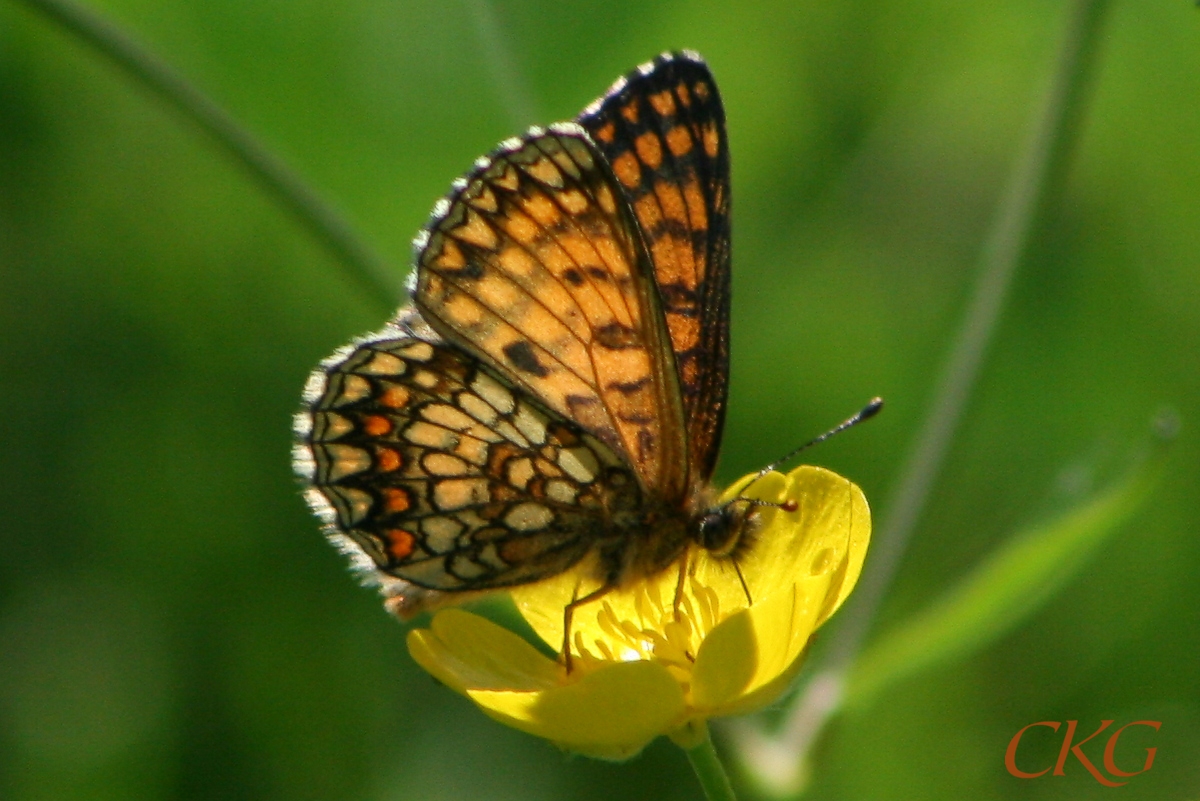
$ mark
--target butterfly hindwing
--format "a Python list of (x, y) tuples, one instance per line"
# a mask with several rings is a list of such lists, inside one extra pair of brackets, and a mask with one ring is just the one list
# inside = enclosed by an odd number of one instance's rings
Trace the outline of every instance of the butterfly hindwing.
[(381, 574), (436, 591), (482, 590), (524, 583), (564, 571), (588, 553), (603, 536), (607, 511), (640, 503), (635, 476), (612, 450), (576, 425), (547, 410), (427, 330), (421, 333), (419, 319), (416, 326), (394, 325), (327, 360), (305, 391), (311, 410), (297, 418), (304, 444), (296, 463), (313, 484), (308, 501), (325, 520), (328, 532), (354, 552), (366, 555)]

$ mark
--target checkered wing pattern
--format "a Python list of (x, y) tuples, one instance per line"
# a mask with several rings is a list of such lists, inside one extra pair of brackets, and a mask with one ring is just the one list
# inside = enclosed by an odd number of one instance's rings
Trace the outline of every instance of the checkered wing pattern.
[(417, 241), (417, 270), (413, 297), (422, 315), (441, 335), (508, 377), (555, 412), (574, 421), (627, 458), (645, 488), (662, 498), (683, 499), (686, 491), (686, 431), (675, 364), (649, 254), (611, 168), (581, 127), (567, 122), (508, 141), (457, 183), (452, 194), (436, 207), (430, 223)]
[(648, 247), (676, 361), (687, 421), (691, 487), (708, 482), (716, 462), (726, 405), (729, 364), (730, 255), (730, 161), (723, 106), (712, 75), (698, 54), (686, 52), (664, 54), (617, 81), (608, 92), (580, 115), (579, 123), (588, 131), (611, 166), (631, 204)]
[(297, 416), (300, 439), (296, 465), (314, 486), (308, 492), (309, 502), (325, 521), (328, 534), (369, 569), (378, 569), (396, 611), (404, 615), (427, 607), (428, 590), (446, 592), (484, 590), (529, 582), (567, 570), (604, 537), (605, 516), (614, 509), (640, 505), (637, 479), (622, 457), (580, 426), (547, 409), (455, 347), (447, 346), (412, 313), (383, 331), (334, 355), (313, 375), (305, 395), (311, 411)]
[(594, 556), (601, 591), (668, 568), (700, 537), (697, 520), (712, 496), (706, 484), (716, 460), (726, 401), (729, 294), (729, 160), (721, 103), (711, 76), (698, 55), (666, 54), (619, 81), (573, 123), (562, 123), (506, 141), (454, 184), (414, 242), (413, 301), (383, 330), (336, 352), (312, 374), (296, 424), (295, 466), (308, 485), (306, 497), (331, 537), (382, 585), (391, 609), (404, 617), (444, 602), (448, 596), (533, 582)]

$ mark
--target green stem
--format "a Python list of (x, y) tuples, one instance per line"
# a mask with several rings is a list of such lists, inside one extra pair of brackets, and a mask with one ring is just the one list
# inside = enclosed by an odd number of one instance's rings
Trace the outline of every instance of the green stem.
[(477, 41), (482, 50), (483, 61), (487, 64), (497, 92), (509, 114), (514, 130), (523, 130), (535, 122), (546, 117), (540, 111), (534, 94), (513, 53), (514, 36), (504, 26), (502, 17), (491, 0), (467, 0), (468, 15), (475, 28)]
[(294, 172), (268, 150), (226, 112), (117, 26), (90, 10), (68, 0), (21, 0), (28, 6), (77, 36), (154, 92), (206, 132), (238, 162), (339, 260), (351, 279), (375, 299), (391, 305), (402, 296), (401, 278), (397, 271), (370, 248), (341, 215), (326, 202)]
[(995, 330), (1016, 269), (1049, 205), (1048, 201), (1065, 176), (1067, 163), (1078, 137), (1083, 108), (1094, 71), (1095, 52), (1108, 0), (1077, 0), (1071, 8), (1048, 93), (1038, 113), (982, 251), (978, 283), (943, 370), (916, 445), (904, 467), (876, 539), (869, 569), (865, 570), (855, 594), (853, 613), (841, 621), (830, 661), (844, 668), (853, 661), (902, 556), (946, 456)]
[(771, 753), (792, 753), (796, 770), (769, 777), (769, 766), (779, 760), (763, 758), (748, 736), (739, 739), (743, 757), (765, 779), (788, 787), (827, 720), (840, 708), (841, 690), (846, 674), (856, 658), (903, 555), (946, 456), (997, 325), (1015, 270), (1062, 184), (1078, 135), (1095, 69), (1102, 24), (1110, 0), (1075, 0), (1070, 8), (1049, 88), (1016, 164), (981, 254), (978, 282), (935, 389), (926, 419), (885, 508), (889, 510), (873, 539), (871, 557), (831, 639), (820, 670), (793, 703), (779, 736), (772, 739)]
[(727, 774), (708, 733), (706, 724), (700, 724), (705, 726), (704, 737), (699, 744), (684, 750), (708, 801), (736, 801), (736, 796)]

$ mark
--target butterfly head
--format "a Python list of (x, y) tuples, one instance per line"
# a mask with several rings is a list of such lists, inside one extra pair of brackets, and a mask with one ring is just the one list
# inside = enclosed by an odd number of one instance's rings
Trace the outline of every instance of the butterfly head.
[(742, 503), (730, 502), (707, 511), (698, 519), (697, 537), (700, 545), (712, 555), (720, 557), (731, 556), (740, 549), (748, 538), (746, 535), (752, 527), (749, 513), (752, 508)]
[(786, 513), (797, 510), (795, 502), (790, 500), (780, 504), (742, 497), (738, 497), (702, 512), (697, 521), (696, 537), (699, 544), (713, 556), (733, 559), (735, 561), (753, 545), (754, 536), (760, 527), (761, 522), (758, 509), (763, 506), (783, 509)]
[(737, 497), (715, 506), (709, 506), (696, 517), (696, 541), (713, 556), (730, 558), (736, 563), (738, 556), (749, 550), (760, 527), (760, 520), (757, 511), (759, 507), (774, 507), (788, 513), (797, 511), (799, 505), (794, 499), (776, 503), (746, 497), (744, 493), (759, 480), (802, 451), (876, 415), (882, 407), (884, 401), (876, 397), (857, 413), (834, 428), (795, 449), (783, 458), (764, 467), (747, 482)]

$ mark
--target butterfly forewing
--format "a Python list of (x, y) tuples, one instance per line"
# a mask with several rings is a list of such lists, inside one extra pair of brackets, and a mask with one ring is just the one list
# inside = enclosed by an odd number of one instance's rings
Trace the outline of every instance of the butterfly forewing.
[(555, 412), (574, 421), (626, 456), (645, 488), (667, 498), (682, 498), (686, 489), (686, 447), (682, 400), (672, 353), (647, 251), (610, 168), (582, 129), (568, 123), (512, 141), (479, 163), (440, 206), (419, 241), (414, 299), (423, 315), (439, 333), (511, 378)]
[(335, 537), (346, 537), (384, 573), (425, 588), (443, 591), (482, 590), (524, 583), (569, 569), (603, 538), (606, 517), (616, 510), (638, 506), (641, 498), (634, 474), (611, 449), (577, 425), (543, 407), (457, 349), (402, 324), (390, 328), (331, 358), (309, 387), (311, 413), (300, 416), (307, 444), (299, 458), (314, 485), (308, 497)]
[(730, 167), (723, 106), (714, 81), (705, 63), (693, 53), (666, 54), (617, 81), (607, 94), (583, 112), (579, 120), (598, 145), (625, 191), (647, 243), (677, 364), (686, 415), (692, 487), (708, 481), (715, 465), (725, 413), (729, 362), (730, 244)]

